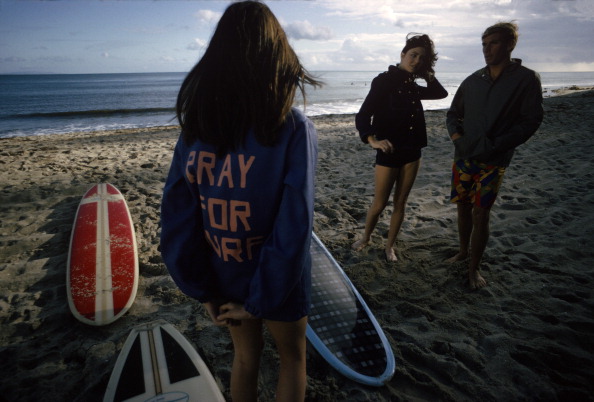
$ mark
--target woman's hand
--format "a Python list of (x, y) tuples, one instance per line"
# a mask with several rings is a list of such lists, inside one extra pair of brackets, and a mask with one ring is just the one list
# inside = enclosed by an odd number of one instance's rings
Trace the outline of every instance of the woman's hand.
[(212, 302), (207, 302), (203, 304), (203, 305), (207, 311), (213, 323), (217, 326), (224, 326), (228, 323), (224, 320), (220, 320), (217, 318), (220, 313), (220, 303)]
[(227, 326), (233, 326), (240, 325), (242, 320), (258, 319), (250, 313), (246, 311), (243, 305), (235, 303), (230, 302), (224, 304), (219, 307), (219, 315), (215, 318), (219, 321), (225, 322)]
[(386, 139), (382, 140), (377, 140), (374, 135), (370, 135), (368, 138), (368, 142), (371, 146), (372, 148), (381, 150), (382, 151), (389, 154), (394, 152), (394, 147), (390, 141)]

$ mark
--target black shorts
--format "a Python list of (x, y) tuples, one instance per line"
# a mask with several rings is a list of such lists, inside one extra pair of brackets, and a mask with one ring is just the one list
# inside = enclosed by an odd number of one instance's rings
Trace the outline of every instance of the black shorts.
[(400, 168), (405, 165), (409, 163), (417, 161), (421, 158), (421, 149), (405, 149), (403, 150), (396, 150), (390, 154), (385, 153), (381, 150), (377, 150), (376, 159), (376, 165), (384, 166), (391, 168)]

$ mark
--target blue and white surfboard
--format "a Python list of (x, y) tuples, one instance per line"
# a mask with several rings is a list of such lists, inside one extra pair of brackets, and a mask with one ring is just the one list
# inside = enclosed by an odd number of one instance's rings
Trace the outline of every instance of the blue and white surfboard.
[(361, 296), (340, 266), (316, 235), (312, 233), (311, 253), (312, 261), (312, 304), (307, 327), (307, 338), (320, 355), (336, 370), (352, 380), (371, 386), (381, 386), (391, 379), (395, 370), (395, 360), (392, 349), (380, 326)]

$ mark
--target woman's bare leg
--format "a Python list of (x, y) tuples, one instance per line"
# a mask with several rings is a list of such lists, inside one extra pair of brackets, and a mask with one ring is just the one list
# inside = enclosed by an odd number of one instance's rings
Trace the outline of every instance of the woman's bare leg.
[(359, 251), (366, 247), (370, 243), (371, 235), (377, 224), (380, 215), (385, 208), (389, 200), (390, 194), (396, 180), (398, 169), (377, 165), (375, 167), (375, 189), (374, 198), (371, 206), (367, 213), (364, 235), (360, 240), (356, 241), (352, 246), (354, 250)]
[(396, 186), (394, 193), (394, 209), (391, 217), (389, 233), (385, 249), (386, 257), (387, 261), (397, 261), (397, 257), (393, 248), (404, 218), (406, 203), (420, 167), (420, 158), (419, 160), (409, 163), (397, 170)]
[(303, 402), (305, 398), (306, 387), (307, 383), (306, 374), (306, 331), (307, 317), (305, 317), (295, 322), (265, 321), (267, 327), (276, 344), (280, 359), (280, 369), (275, 400), (285, 402)]
[(262, 320), (242, 320), (240, 325), (233, 326), (229, 326), (230, 331), (234, 347), (234, 356), (231, 377), (231, 395), (233, 402), (253, 402), (257, 400), (258, 375), (261, 355), (264, 343), (262, 333)]

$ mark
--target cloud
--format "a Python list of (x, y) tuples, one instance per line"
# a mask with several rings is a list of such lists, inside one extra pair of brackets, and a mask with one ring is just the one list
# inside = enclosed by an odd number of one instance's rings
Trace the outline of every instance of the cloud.
[(67, 56), (56, 55), (54, 56), (45, 56), (39, 57), (36, 59), (42, 62), (43, 62), (63, 64), (74, 63), (79, 61), (83, 61), (83, 59), (81, 58), (75, 58)]
[(288, 36), (294, 39), (298, 40), (302, 39), (315, 40), (330, 40), (333, 36), (331, 29), (327, 27), (317, 27), (313, 25), (308, 21), (298, 21), (286, 24), (284, 28)]
[[(590, 72), (594, 71), (594, 62), (584, 63), (571, 63), (549, 62), (545, 62), (541, 63), (534, 63), (527, 66), (530, 68), (532, 68), (539, 72)], [(588, 85), (592, 84), (589, 81)]]
[(210, 10), (199, 10), (199, 11), (195, 13), (195, 17), (199, 20), (197, 21), (210, 24), (217, 24), (220, 19), (223, 13)]
[[(357, 37), (350, 37), (337, 44), (336, 50), (312, 51), (300, 53), (300, 57), (302, 58), (308, 69), (331, 70), (337, 68), (347, 70), (373, 70), (382, 69), (396, 61), (395, 55), (399, 50), (383, 48), (371, 48), (367, 45), (367, 41)], [(393, 41), (384, 39), (389, 44)]]
[(16, 56), (10, 56), (8, 57), (4, 57), (0, 58), (0, 62), (3, 63), (22, 63), (28, 61), (25, 58)]
[(194, 51), (195, 50), (201, 50), (205, 49), (206, 45), (207, 45), (207, 41), (203, 40), (199, 38), (195, 38), (194, 41), (187, 45), (186, 49)]
[[(522, 58), (527, 65), (542, 67), (543, 71), (551, 69), (558, 70), (565, 63), (571, 71), (589, 69), (594, 61), (594, 50), (591, 39), (593, 31), (594, 13), (594, 0), (450, 0), (446, 2), (421, 0), (417, 1), (387, 0), (318, 0), (316, 4), (326, 9), (326, 17), (336, 18), (353, 27), (346, 36), (336, 35), (336, 42), (342, 42), (342, 49), (332, 51), (333, 56), (346, 53), (347, 46), (357, 45), (352, 51), (352, 59), (359, 60), (364, 56), (371, 60), (381, 60), (381, 54), (387, 50), (397, 57), (398, 53), (389, 49), (399, 45), (401, 37), (411, 31), (428, 33), (434, 41), (439, 55), (438, 69), (444, 68), (449, 71), (464, 70), (482, 67), (483, 61), (480, 45), (480, 36), (484, 29), (496, 22), (514, 20), (518, 22), (520, 29), (520, 41), (512, 56)], [(364, 33), (394, 33), (392, 43), (386, 42), (387, 37), (364, 36)], [(359, 40), (350, 44), (343, 41), (356, 36)], [(375, 68), (376, 64), (369, 64), (368, 68)]]
[(373, 49), (366, 46), (367, 41), (359, 41), (358, 38), (349, 38), (344, 41), (340, 49), (336, 52), (335, 56), (339, 59), (352, 64), (353, 67), (358, 65), (362, 66), (377, 65), (387, 65), (394, 61), (394, 55), (395, 51), (387, 51), (384, 47), (383, 49), (377, 48)]
[[(407, 32), (421, 32), (429, 34), (434, 41), (439, 58), (437, 71), (470, 72), (483, 66), (480, 36), (486, 27), (501, 20), (517, 20), (520, 30), (520, 40), (512, 56), (523, 59), (525, 65), (538, 71), (594, 71), (594, 0), (421, 0), (326, 0), (300, 1), (267, 1), (284, 28), (300, 58), (309, 69), (382, 71), (390, 64), (398, 63)], [(163, 1), (146, 2), (146, 12), (140, 14), (131, 2), (115, 2), (107, 7), (100, 1), (88, 2), (97, 6), (97, 12), (89, 12), (86, 8), (69, 8), (69, 13), (58, 13), (58, 8), (51, 8), (56, 12), (55, 19), (41, 14), (25, 17), (30, 2), (14, 2), (14, 16), (0, 12), (0, 33), (1, 38), (0, 72), (18, 69), (19, 64), (35, 63), (53, 71), (95, 71), (105, 67), (133, 72), (139, 64), (154, 69), (163, 68), (151, 58), (155, 54), (167, 54), (173, 45), (180, 59), (166, 71), (189, 68), (206, 48), (213, 29), (222, 15), (221, 11), (228, 2), (197, 0), (169, 6)], [(98, 57), (103, 57), (104, 66), (94, 64)]]

